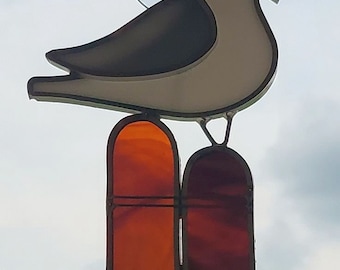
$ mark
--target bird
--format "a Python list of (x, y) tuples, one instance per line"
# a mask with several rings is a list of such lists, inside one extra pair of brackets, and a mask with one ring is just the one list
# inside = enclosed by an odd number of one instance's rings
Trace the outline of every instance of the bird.
[(48, 61), (69, 73), (66, 75), (31, 78), (28, 83), (28, 93), (30, 98), (42, 101), (63, 102), (127, 112), (143, 112), (152, 113), (168, 119), (187, 120), (211, 119), (223, 116), (229, 112), (236, 112), (251, 105), (264, 95), (271, 85), (276, 73), (278, 58), (278, 50), (276, 40), (264, 15), (258, 0), (163, 0), (149, 8), (114, 32), (98, 40), (76, 47), (53, 50), (46, 54)]

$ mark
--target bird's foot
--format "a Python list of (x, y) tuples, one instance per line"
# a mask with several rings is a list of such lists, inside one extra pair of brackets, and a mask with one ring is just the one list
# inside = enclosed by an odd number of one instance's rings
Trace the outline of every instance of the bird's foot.
[(216, 145), (227, 146), (229, 140), (231, 127), (233, 116), (238, 112), (234, 111), (230, 111), (225, 114), (224, 117), (227, 121), (227, 125), (223, 142), (221, 143), (219, 143), (217, 142), (209, 131), (207, 127), (207, 125), (211, 119), (205, 118), (200, 119), (198, 122), (204, 133), (212, 144), (212, 145)]

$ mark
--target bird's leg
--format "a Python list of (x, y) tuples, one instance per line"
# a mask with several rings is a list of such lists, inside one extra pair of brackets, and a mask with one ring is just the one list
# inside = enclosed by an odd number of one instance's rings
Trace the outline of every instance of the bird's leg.
[(222, 144), (223, 146), (227, 146), (229, 139), (231, 128), (232, 120), (234, 116), (236, 113), (235, 111), (231, 111), (231, 112), (226, 113), (225, 117), (227, 121), (227, 125), (226, 129), (225, 136), (224, 140)]
[(216, 145), (218, 144), (214, 139), (207, 128), (207, 123), (210, 121), (204, 118), (203, 118), (198, 121), (200, 122), (198, 122), (203, 131), (209, 140), (212, 144), (212, 145)]
[(236, 113), (235, 111), (231, 111), (227, 113), (224, 116), (227, 121), (227, 125), (225, 133), (224, 141), (221, 143), (220, 144), (216, 142), (216, 141), (208, 130), (207, 125), (210, 120), (210, 119), (203, 118), (198, 121), (199, 124), (205, 134), (210, 142), (213, 144), (211, 145), (216, 145), (227, 146), (229, 139), (232, 121), (233, 117)]

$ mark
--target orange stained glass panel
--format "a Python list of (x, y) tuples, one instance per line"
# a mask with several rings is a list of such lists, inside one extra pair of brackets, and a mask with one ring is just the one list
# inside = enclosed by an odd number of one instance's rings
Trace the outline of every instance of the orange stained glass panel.
[(172, 270), (177, 269), (179, 263), (178, 248), (178, 210), (174, 206), (177, 202), (179, 190), (177, 149), (171, 136), (165, 132), (161, 122), (157, 123), (144, 120), (132, 121), (134, 117), (123, 119), (128, 123), (117, 125), (109, 139), (108, 156), (109, 167), (108, 178), (108, 202), (107, 269), (122, 270)]
[(252, 181), (249, 169), (244, 160), (235, 152), (229, 148), (219, 147), (210, 147), (196, 153), (189, 161), (184, 175), (183, 192), (183, 203), (184, 215), (183, 219), (184, 249), (184, 269), (197, 270), (254, 270), (253, 234)]

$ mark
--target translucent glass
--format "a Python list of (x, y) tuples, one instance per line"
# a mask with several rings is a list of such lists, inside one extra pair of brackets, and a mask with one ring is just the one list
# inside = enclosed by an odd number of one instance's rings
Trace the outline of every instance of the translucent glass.
[(247, 270), (254, 269), (253, 238), (252, 185), (250, 172), (244, 161), (234, 151), (216, 151), (212, 150), (201, 154), (190, 164), (185, 173), (184, 181), (183, 200), (184, 217), (183, 222), (184, 244), (184, 269), (205, 270), (209, 269), (220, 270)]
[(108, 213), (108, 261), (107, 269), (122, 270), (132, 269), (145, 270), (155, 269), (174, 270), (178, 259), (178, 218), (176, 214), (174, 197), (178, 195), (179, 184), (176, 186), (174, 165), (175, 159), (171, 143), (168, 137), (159, 127), (148, 121), (136, 121), (128, 124), (120, 131), (113, 144), (112, 163), (112, 179), (108, 179), (108, 199), (110, 207)]

